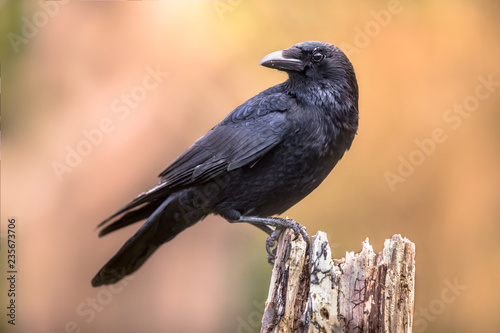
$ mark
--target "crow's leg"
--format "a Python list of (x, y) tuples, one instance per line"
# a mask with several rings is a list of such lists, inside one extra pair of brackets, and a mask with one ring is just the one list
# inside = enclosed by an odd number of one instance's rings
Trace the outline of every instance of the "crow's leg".
[(266, 250), (268, 253), (268, 263), (273, 264), (276, 253), (276, 248), (273, 248), (277, 241), (282, 231), (287, 228), (291, 228), (294, 232), (295, 236), (294, 240), (298, 238), (300, 233), (307, 245), (307, 249), (309, 249), (309, 236), (306, 231), (305, 227), (291, 219), (287, 219), (276, 217), (271, 217), (241, 216), (236, 220), (228, 220), (232, 223), (249, 223), (256, 226), (265, 231), (270, 229), (270, 225), (276, 228), (270, 235), (266, 241)]
[[(256, 227), (267, 233), (269, 235), (271, 235), (274, 231), (275, 229), (267, 225), (262, 224), (250, 223), (251, 224)], [(231, 222), (233, 222), (232, 220)]]

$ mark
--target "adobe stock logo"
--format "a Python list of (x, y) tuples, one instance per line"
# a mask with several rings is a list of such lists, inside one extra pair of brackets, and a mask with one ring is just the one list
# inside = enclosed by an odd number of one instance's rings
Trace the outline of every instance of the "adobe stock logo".
[(21, 19), (22, 23), (21, 31), (21, 35), (12, 32), (8, 32), (7, 36), (15, 53), (19, 52), (21, 44), (28, 44), (29, 41), (37, 36), (40, 28), (42, 28), (48, 24), (50, 19), (54, 17), (59, 12), (61, 4), (65, 4), (69, 2), (69, 0), (50, 1), (41, 0), (38, 2), (40, 9), (36, 11), (30, 19), (24, 16)]
[(476, 86), (473, 94), (467, 96), (459, 103), (455, 103), (452, 108), (447, 109), (443, 114), (443, 121), (449, 128), (437, 127), (432, 130), (429, 137), (421, 139), (415, 139), (414, 141), (416, 148), (407, 154), (398, 156), (399, 163), (395, 171), (385, 171), (384, 176), (391, 191), (394, 192), (397, 184), (405, 182), (409, 177), (415, 173), (416, 169), (424, 163), (426, 159), (435, 153), (439, 145), (446, 141), (451, 130), (458, 130), (462, 125), (465, 119), (469, 118), (479, 107), (481, 102), (487, 100), (495, 91), (500, 85), (500, 81), (494, 81), (491, 74), (487, 77), (481, 76), (477, 77), (479, 82)]
[(116, 123), (125, 119), (129, 116), (132, 110), (137, 108), (142, 101), (144, 101), (150, 92), (158, 87), (168, 73), (161, 71), (158, 65), (155, 70), (149, 66), (145, 68), (146, 73), (140, 84), (136, 85), (130, 89), (130, 91), (122, 94), (111, 102), (110, 109), (115, 119), (111, 117), (103, 117), (95, 128), (85, 129), (81, 132), (83, 137), (80, 141), (73, 145), (66, 145), (65, 150), (66, 154), (64, 160), (60, 161), (53, 161), (51, 165), (55, 175), (60, 182), (63, 182), (63, 177), (66, 173), (70, 173), (83, 162), (84, 158), (90, 155), (96, 146), (100, 145), (103, 141), (105, 136), (113, 132), (116, 127)]
[(236, 7), (237, 7), (244, 1), (242, 0), (220, 0), (216, 1), (212, 2), (213, 7), (217, 14), (219, 18), (222, 22), (225, 18), (226, 13), (230, 13), (234, 11)]
[(343, 42), (339, 44), (339, 47), (348, 57), (353, 55), (354, 53), (359, 54), (361, 50), (369, 46), (372, 40), (378, 36), (384, 28), (388, 26), (391, 23), (393, 16), (400, 14), (404, 8), (400, 0), (389, 0), (387, 3), (386, 9), (377, 10), (372, 10), (370, 13), (371, 19), (362, 27), (356, 26), (354, 29), (355, 35), (351, 44)]
[(246, 319), (240, 316), (236, 318), (238, 324), (236, 329), (236, 333), (245, 333), (258, 332), (260, 327), (265, 305), (265, 301), (260, 302), (255, 299), (252, 303), (254, 309), (248, 315)]
[(119, 282), (100, 288), (94, 296), (89, 296), (83, 301), (78, 304), (75, 310), (76, 317), (73, 318), (64, 323), (62, 327), (56, 331), (50, 331), (50, 333), (79, 333), (93, 331), (88, 329), (86, 330), (88, 324), (92, 323), (98, 316), (115, 298), (119, 294), (124, 290), (135, 277), (130, 275), (123, 277), (123, 275), (115, 271), (110, 273), (124, 278), (119, 281)]
[(414, 320), (414, 332), (419, 333), (423, 333), (428, 327), (430, 322), (434, 322), (439, 315), (443, 313), (448, 305), (456, 301), (459, 296), (467, 289), (467, 285), (462, 285), (458, 283), (458, 278), (455, 278), (453, 283), (447, 280), (444, 280), (445, 287), (441, 291), (440, 295), (429, 302), (428, 306), (415, 309)]

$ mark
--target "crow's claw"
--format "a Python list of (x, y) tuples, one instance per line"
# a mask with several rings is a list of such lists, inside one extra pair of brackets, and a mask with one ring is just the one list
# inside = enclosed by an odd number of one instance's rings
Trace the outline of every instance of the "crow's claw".
[(276, 256), (276, 250), (275, 246), (282, 231), (287, 228), (291, 228), (293, 231), (295, 236), (294, 241), (298, 239), (299, 233), (306, 243), (306, 251), (308, 251), (310, 246), (309, 236), (306, 231), (305, 227), (291, 219), (287, 219), (278, 217), (267, 217), (267, 218), (255, 216), (241, 216), (236, 220), (228, 220), (229, 222), (236, 223), (250, 223), (257, 226), (268, 226), (269, 228), (264, 228), (266, 232), (275, 227), (266, 241), (266, 250), (268, 254), (268, 262), (272, 264)]
[(287, 223), (289, 223), (291, 229), (293, 230), (295, 237), (293, 240), (294, 241), (298, 239), (299, 234), (301, 235), (307, 246), (306, 250), (308, 250), (310, 245), (309, 239), (309, 235), (308, 235), (305, 227), (291, 219), (286, 219)]
[(266, 250), (268, 254), (268, 263), (272, 265), (274, 265), (274, 261), (276, 257), (277, 245), (278, 240), (281, 233), (283, 229), (278, 227), (275, 228), (275, 229), (267, 239), (266, 242)]

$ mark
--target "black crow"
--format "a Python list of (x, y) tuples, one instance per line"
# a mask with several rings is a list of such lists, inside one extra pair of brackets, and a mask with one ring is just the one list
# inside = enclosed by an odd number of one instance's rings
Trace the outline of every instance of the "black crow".
[(313, 41), (307, 41), (268, 55), (261, 60), (260, 65), (280, 70), (288, 73), (288, 80), (263, 91), (238, 107), (204, 136), (199, 139), (159, 175), (161, 181), (151, 189), (143, 193), (99, 225), (108, 225), (100, 231), (99, 237), (140, 220), (147, 219), (141, 227), (105, 265), (92, 280), (93, 287), (114, 283), (137, 270), (158, 247), (174, 238), (177, 234), (211, 214), (218, 214), (230, 222), (246, 222), (254, 225), (271, 235), (265, 247), (270, 253), (278, 234), (284, 228), (289, 227), (309, 241), (305, 228), (292, 220), (272, 216), (283, 213), (313, 191), (327, 176), (351, 145), (358, 128), (358, 86), (352, 65), (343, 52), (334, 45)]

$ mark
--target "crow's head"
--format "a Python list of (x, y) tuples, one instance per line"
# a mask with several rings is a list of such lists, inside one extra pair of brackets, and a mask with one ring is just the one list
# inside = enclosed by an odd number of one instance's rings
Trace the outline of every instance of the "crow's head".
[(336, 76), (354, 75), (354, 71), (350, 62), (343, 52), (334, 45), (315, 41), (310, 41), (297, 44), (288, 49), (274, 52), (264, 57), (259, 64), (266, 67), (273, 68), (287, 72), (290, 75), (299, 74), (316, 80), (327, 79), (332, 79)]
[(335, 46), (330, 44), (316, 41), (309, 41), (294, 45), (290, 48), (272, 53), (266, 56), (261, 60), (260, 65), (267, 67), (276, 69), (287, 72), (289, 76), (288, 84), (294, 92), (299, 93), (302, 91), (309, 93), (312, 91), (318, 91), (318, 93), (327, 94), (331, 93), (337, 100), (347, 97), (357, 108), (358, 92), (358, 88), (353, 66), (343, 52)]

